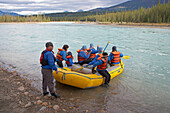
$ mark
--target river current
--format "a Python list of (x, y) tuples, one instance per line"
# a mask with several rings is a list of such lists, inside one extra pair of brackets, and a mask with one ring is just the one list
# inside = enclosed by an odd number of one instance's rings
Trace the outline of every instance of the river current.
[(84, 90), (56, 83), (56, 89), (59, 94), (66, 98), (70, 98), (79, 99), (79, 106), (82, 110), (89, 110), (89, 112), (95, 112), (98, 110), (102, 109), (109, 113), (129, 113), (133, 112), (158, 113), (166, 113), (170, 112), (170, 29), (148, 28), (138, 28), (120, 27), (100, 25), (92, 25), (68, 23), (61, 23), (53, 22), (55, 23), (33, 24), (0, 24), (0, 65), (11, 71), (18, 71), (21, 75), (28, 74), (27, 78), (33, 80), (33, 85), (40, 89), (42, 78), (40, 71), (39, 57), (41, 53), (45, 48), (45, 43), (49, 41), (53, 42), (55, 55), (57, 53), (57, 49), (62, 47), (65, 43), (71, 47), (67, 50), (72, 52), (74, 56), (74, 61), (77, 61), (77, 49), (80, 49), (82, 45), (86, 45), (89, 47), (90, 43), (94, 43), (95, 48), (99, 45), (104, 48), (108, 41), (111, 42), (105, 51), (110, 52), (113, 45), (125, 55), (130, 56), (130, 59), (122, 59), (125, 65), (125, 71), (110, 81), (110, 88), (100, 87)]

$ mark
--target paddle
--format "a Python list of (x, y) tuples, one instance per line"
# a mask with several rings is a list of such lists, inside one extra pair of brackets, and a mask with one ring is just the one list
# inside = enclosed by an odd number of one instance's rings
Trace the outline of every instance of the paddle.
[(109, 40), (103, 51), (103, 53), (106, 49), (109, 43)]
[(123, 59), (129, 59), (131, 57), (129, 56), (123, 56)]
[(84, 68), (82, 65), (81, 67), (75, 70), (76, 71), (77, 71)]

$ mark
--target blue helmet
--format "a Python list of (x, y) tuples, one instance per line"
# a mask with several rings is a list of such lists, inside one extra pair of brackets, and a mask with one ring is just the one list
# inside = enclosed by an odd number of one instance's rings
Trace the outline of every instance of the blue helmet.
[(99, 53), (101, 53), (103, 49), (102, 47), (99, 47), (98, 50)]
[(90, 47), (90, 48), (94, 46), (91, 42)]
[(83, 44), (82, 49), (87, 49), (86, 45), (84, 45)]

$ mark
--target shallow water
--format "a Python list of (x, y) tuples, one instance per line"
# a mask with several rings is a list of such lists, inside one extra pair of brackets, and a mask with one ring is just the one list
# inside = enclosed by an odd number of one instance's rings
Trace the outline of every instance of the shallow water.
[(35, 86), (39, 88), (41, 87), (41, 77), (39, 59), (41, 51), (45, 48), (44, 44), (48, 41), (52, 41), (54, 44), (54, 52), (57, 53), (57, 49), (62, 47), (63, 44), (69, 44), (70, 48), (69, 49), (73, 54), (76, 62), (76, 50), (80, 48), (83, 44), (88, 46), (92, 42), (95, 46), (99, 45), (105, 48), (106, 42), (111, 41), (106, 51), (110, 52), (113, 45), (117, 46), (119, 51), (120, 51), (125, 55), (129, 55), (130, 59), (126, 60), (122, 59), (125, 64), (125, 69), (123, 73), (112, 80), (108, 89), (102, 86), (97, 88), (89, 89), (84, 90), (56, 83), (56, 89), (59, 94), (66, 98), (74, 98), (79, 100), (80, 109), (85, 110), (89, 110), (89, 112), (94, 112), (102, 109), (112, 113), (116, 113), (120, 112), (124, 113), (131, 112), (141, 112), (168, 113), (170, 110), (170, 44), (170, 29), (144, 28), (138, 28), (118, 27), (98, 25), (88, 25), (68, 23), (49, 23), (45, 24), (0, 24), (0, 47), (1, 51), (0, 58), (1, 65), (12, 70), (16, 70), (22, 74), (30, 74), (26, 78), (32, 79)]

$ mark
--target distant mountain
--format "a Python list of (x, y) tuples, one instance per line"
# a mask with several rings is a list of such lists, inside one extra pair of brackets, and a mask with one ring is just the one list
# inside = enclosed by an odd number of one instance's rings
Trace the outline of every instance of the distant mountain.
[(1, 15), (5, 16), (5, 14), (9, 14), (11, 16), (18, 16), (19, 14), (11, 12), (4, 12), (0, 11), (0, 16), (3, 16)]
[(81, 9), (76, 12), (83, 12), (83, 10)]
[[(124, 9), (129, 10), (133, 10), (138, 9), (142, 7), (145, 8), (149, 8), (153, 6), (153, 5), (157, 5), (159, 0), (132, 0), (125, 2), (117, 5), (105, 8), (97, 8), (89, 11), (92, 12), (98, 12), (113, 11), (117, 11), (126, 10)], [(164, 3), (168, 3), (168, 0), (161, 0), (160, 1), (160, 2), (162, 5), (164, 1), (166, 2)]]

